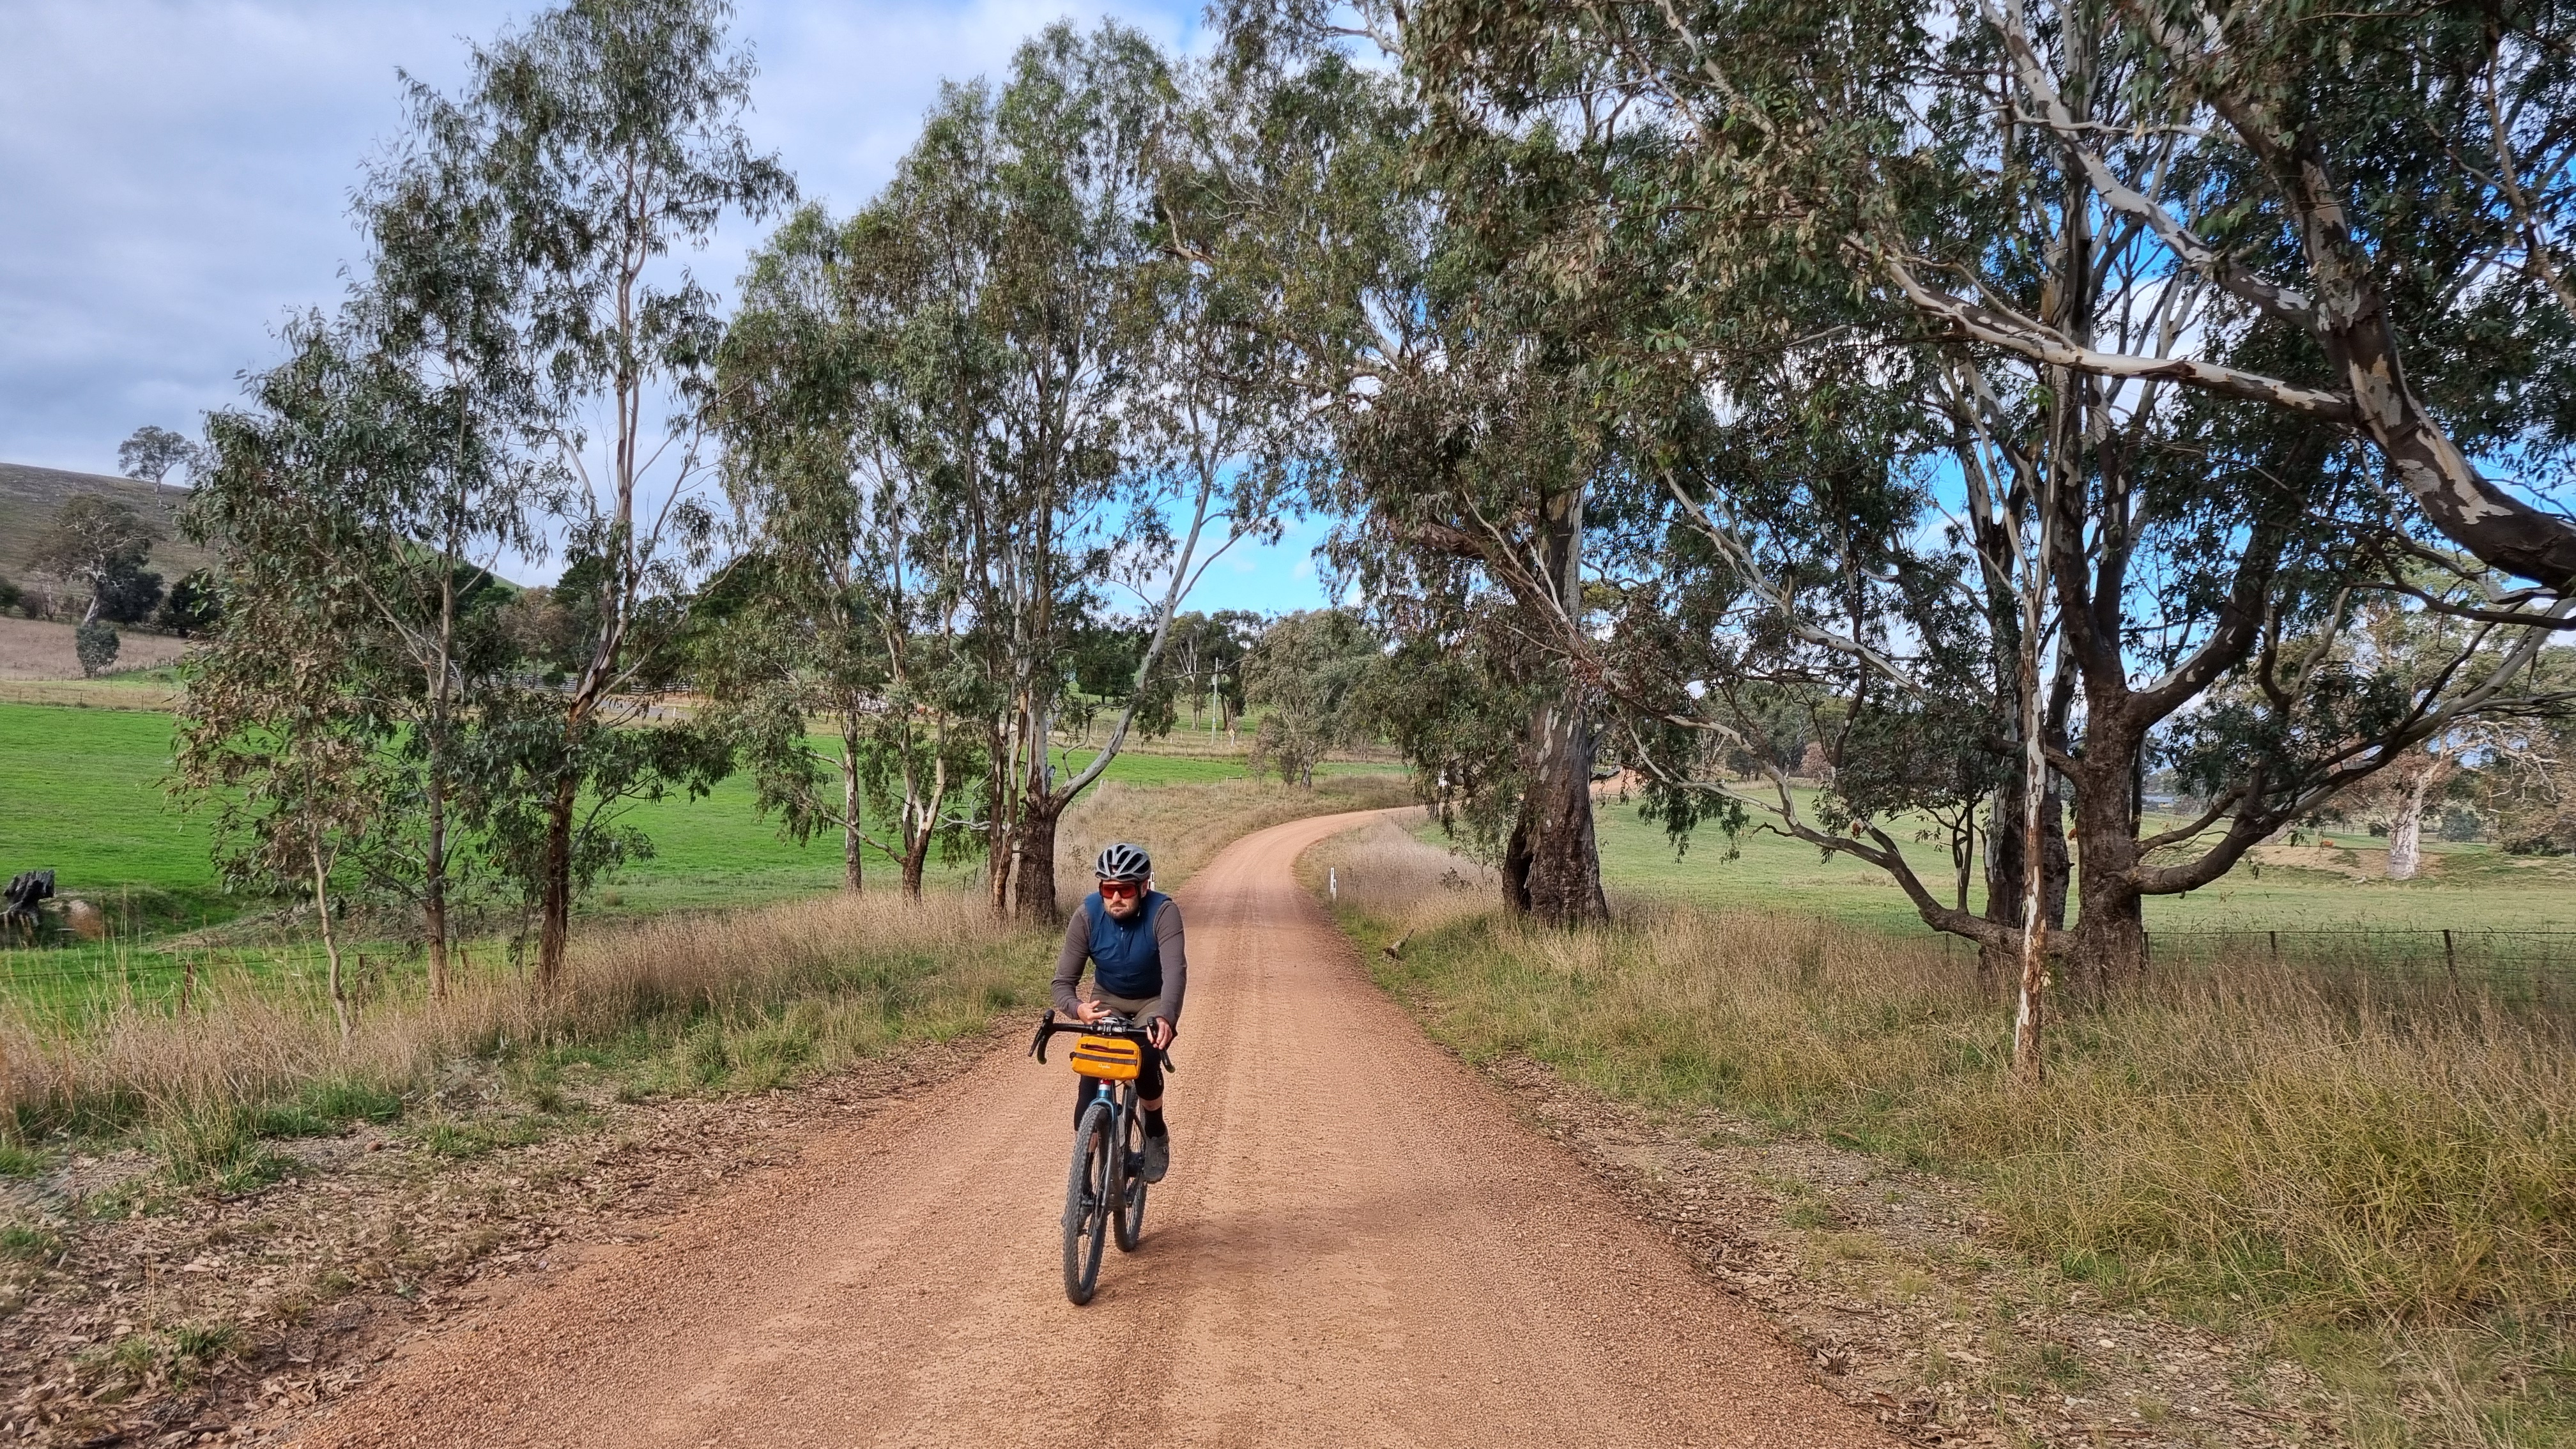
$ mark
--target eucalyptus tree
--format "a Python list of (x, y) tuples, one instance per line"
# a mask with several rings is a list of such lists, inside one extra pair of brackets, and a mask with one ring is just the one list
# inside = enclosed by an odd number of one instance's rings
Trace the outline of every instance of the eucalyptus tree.
[(66, 499), (33, 543), (28, 560), (31, 568), (85, 586), (89, 596), (78, 624), (91, 627), (110, 614), (122, 590), (144, 573), (142, 568), (161, 532), (125, 502), (86, 492)]
[(1378, 678), (1385, 666), (1382, 639), (1351, 609), (1325, 609), (1292, 613), (1274, 622), (1246, 657), (1243, 668), (1247, 701), (1270, 707), (1257, 728), (1251, 767), (1275, 769), (1283, 782), (1312, 788), (1315, 767), (1331, 752), (1358, 742), (1368, 733)]
[(412, 85), (412, 130), (373, 168), (359, 203), (373, 251), (345, 315), (360, 366), (380, 374), (381, 417), (346, 420), (374, 431), (375, 464), (336, 476), (352, 487), (297, 490), (289, 499), (237, 493), (208, 521), (218, 537), (254, 511), (284, 510), (283, 529), (299, 528), (354, 580), (388, 649), (409, 663), (412, 680), (398, 691), (409, 722), (398, 747), (415, 765), (404, 795), (417, 803), (417, 833), (398, 836), (373, 857), (380, 877), (419, 904), (434, 996), (447, 991), (451, 898), (458, 885), (459, 802), (481, 798), (475, 732), (517, 661), (495, 618), (507, 592), (492, 570), (504, 557), (541, 552), (543, 521), (563, 505), (562, 472), (527, 446), (541, 421), (534, 355), (516, 324), (526, 305), (527, 272), (510, 254), (506, 210), (434, 92)]
[[(1265, 302), (1255, 326), (1278, 340), (1280, 385), (1307, 399), (1315, 446), (1332, 464), (1316, 471), (1315, 495), (1345, 519), (1331, 544), (1335, 564), (1400, 636), (1463, 640), (1467, 631), (1548, 633), (1585, 615), (1590, 541), (1602, 521), (1601, 475), (1626, 466), (1619, 440), (1602, 427), (1590, 335), (1610, 301), (1565, 277), (1523, 268), (1518, 243), (1553, 226), (1568, 202), (1610, 182), (1615, 166), (1592, 165), (1625, 143), (1618, 116), (1604, 111), (1574, 118), (1593, 144), (1553, 154), (1471, 126), (1437, 129), (1403, 78), (1361, 63), (1332, 16), (1292, 5), (1231, 15), (1222, 114), (1228, 118), (1185, 209), (1209, 234), (1202, 252)], [(1435, 806), (1501, 859), (1505, 903), (1558, 924), (1605, 916), (1592, 819), (1599, 697), (1584, 676), (1523, 652), (1510, 687), (1436, 699), (1401, 691), (1393, 699), (1430, 708), (1418, 726), (1391, 720), (1397, 738), (1436, 748), (1464, 699), (1514, 711), (1515, 740), (1496, 769), (1419, 756), (1413, 763)], [(1401, 57), (1401, 25), (1371, 36)], [(1510, 638), (1481, 641), (1494, 658), (1516, 653)]]
[[(2551, 21), (2491, 45), (2459, 16), (2410, 11), (2328, 19), (2269, 5), (2198, 18), (2158, 5), (2011, 7), (1489, 4), (1444, 0), (1405, 17), (1409, 59), (1468, 118), (1532, 135), (1569, 108), (1617, 103), (1652, 119), (1667, 159), (1604, 210), (1605, 264), (1652, 275), (1665, 307), (1626, 347), (1639, 370), (1675, 372), (1712, 401), (1699, 441), (1677, 436), (1651, 469), (1678, 533), (1638, 559), (1637, 577), (1665, 588), (1695, 568), (1706, 598), (1689, 644), (1614, 662), (1573, 630), (1558, 645), (1601, 666), (1652, 727), (1724, 734), (1722, 682), (1786, 673), (1826, 682), (1865, 729), (1872, 699), (1901, 717), (1972, 700), (1991, 756), (2017, 756), (2025, 902), (2018, 926), (1937, 899), (1890, 833), (1908, 791), (1807, 823), (1783, 788), (1766, 804), (1773, 827), (1888, 869), (1931, 924), (2023, 955), (2023, 1065), (2033, 1071), (2045, 953), (2062, 945), (2096, 978), (2133, 971), (2144, 950), (2140, 897), (2206, 885), (2270, 832), (2460, 721), (2527, 697), (2542, 632), (2565, 619), (2564, 523), (2514, 499), (2469, 459), (2511, 459), (2546, 481), (2568, 442), (2568, 316), (2551, 300), (2549, 223), (2517, 230), (2489, 132), (2549, 136), (2550, 86), (2486, 79), (2542, 72)], [(2472, 621), (2444, 666), (2411, 691), (2369, 658), (2325, 649), (2375, 590)], [(2139, 780), (2159, 749), (2209, 769), (2206, 817), (2143, 835)], [(2050, 939), (2046, 802), (2070, 790), (2081, 867), (2072, 942)], [(1890, 421), (1857, 472), (1831, 440), (1851, 410)], [(2476, 117), (2479, 93), (2519, 95), (2536, 130)], [(1668, 771), (1675, 790), (1717, 790), (1689, 760)], [(2427, 587), (2403, 561), (2442, 566)]]
[(711, 558), (715, 519), (703, 499), (706, 413), (701, 404), (722, 330), (711, 295), (664, 258), (676, 247), (703, 246), (727, 213), (759, 217), (792, 198), (793, 182), (774, 159), (754, 153), (740, 125), (754, 67), (725, 35), (731, 7), (720, 0), (585, 0), (541, 13), (469, 55), (469, 82), (453, 97), (415, 90), (416, 125), (489, 203), (505, 257), (522, 281), (510, 324), (537, 385), (535, 445), (570, 481), (558, 519), (567, 566), (553, 593), (582, 635), (562, 690), (524, 693), (490, 718), (482, 816), (500, 861), (521, 884), (538, 917), (537, 990), (550, 993), (560, 982), (571, 904), (580, 882), (640, 842), (615, 824), (621, 801), (672, 786), (697, 790), (723, 768), (723, 747), (693, 724), (656, 716), (644, 697), (674, 681), (694, 590)]
[[(899, 863), (905, 893), (918, 897), (929, 850), (976, 825), (969, 806), (983, 768), (976, 719), (990, 714), (958, 652), (960, 600), (926, 542), (926, 486), (903, 428), (903, 410), (882, 383), (891, 298), (874, 285), (884, 278), (864, 263), (867, 228), (835, 226), (817, 206), (800, 210), (756, 257), (720, 356), (716, 411), (725, 436), (727, 485), (756, 561), (726, 592), (741, 599), (709, 637), (718, 645), (708, 664), (721, 722), (745, 741), (763, 809), (777, 809), (800, 839), (828, 818), (842, 833), (845, 889), (861, 889), (861, 847), (874, 843)], [(805, 737), (808, 717), (816, 713), (837, 725), (838, 809), (826, 810), (818, 793), (823, 762)], [(893, 839), (876, 842), (864, 824), (869, 810), (892, 820)]]
[(1174, 620), (1172, 651), (1174, 684), (1177, 694), (1190, 705), (1193, 726), (1206, 719), (1211, 736), (1220, 729), (1230, 729), (1242, 709), (1242, 662), (1261, 625), (1260, 615), (1244, 610), (1221, 610), (1211, 614), (1188, 610)]
[[(1270, 415), (1261, 396), (1229, 385), (1241, 345), (1220, 276), (1184, 257), (1155, 199), (1181, 98), (1168, 65), (1141, 36), (1107, 23), (1087, 35), (1059, 24), (1019, 48), (1004, 86), (948, 86), (887, 190), (850, 224), (848, 249), (874, 298), (886, 428), (921, 487), (922, 551), (960, 607), (959, 645), (990, 696), (984, 793), (988, 882), (995, 908), (1046, 919), (1056, 914), (1054, 840), (1060, 815), (1107, 768), (1158, 695), (1153, 685), (1179, 604), (1215, 555), (1268, 525), (1277, 472), (1259, 463)], [(1080, 641), (1105, 615), (1116, 583), (1139, 590), (1150, 632), (1105, 743), (1077, 768), (1054, 752)]]
[(183, 519), (190, 532), (218, 551), (224, 603), (216, 633), (187, 663), (173, 777), (182, 799), (215, 810), (215, 855), (228, 885), (309, 890), (329, 961), (328, 991), (345, 1036), (350, 1025), (332, 909), (332, 882), (345, 858), (373, 848), (393, 832), (402, 786), (392, 765), (403, 728), (398, 660), (361, 575), (380, 573), (385, 554), (345, 506), (377, 474), (402, 466), (387, 429), (417, 415), (388, 402), (400, 379), (350, 357), (345, 333), (312, 314), (289, 327), (290, 356), (252, 380), (252, 405), (209, 415), (209, 466)]
[(138, 429), (118, 447), (118, 466), (125, 476), (153, 483), (157, 489), (174, 469), (184, 469), (193, 477), (204, 470), (206, 460), (197, 443), (180, 433), (148, 423)]

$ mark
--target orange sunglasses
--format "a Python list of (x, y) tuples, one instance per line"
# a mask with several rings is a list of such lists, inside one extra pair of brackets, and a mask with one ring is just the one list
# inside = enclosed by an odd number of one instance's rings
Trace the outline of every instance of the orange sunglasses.
[(1144, 888), (1142, 883), (1134, 882), (1104, 881), (1099, 884), (1099, 892), (1105, 900), (1129, 900), (1139, 898)]

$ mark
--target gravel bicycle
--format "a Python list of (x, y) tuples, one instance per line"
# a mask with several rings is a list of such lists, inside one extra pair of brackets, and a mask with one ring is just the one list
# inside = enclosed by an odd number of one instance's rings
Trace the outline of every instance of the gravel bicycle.
[(1175, 1070), (1168, 1054), (1153, 1044), (1147, 1031), (1117, 1013), (1091, 1023), (1058, 1022), (1054, 1010), (1045, 1012), (1029, 1052), (1043, 1064), (1049, 1039), (1061, 1033), (1077, 1036), (1069, 1057), (1073, 1071), (1093, 1080), (1095, 1091), (1077, 1126), (1062, 1218), (1063, 1280), (1068, 1299), (1079, 1306), (1094, 1297), (1105, 1242), (1113, 1236), (1122, 1252), (1134, 1252), (1139, 1245), (1148, 1189), (1137, 1165), (1144, 1131), (1134, 1086), (1148, 1052), (1153, 1053), (1166, 1073)]

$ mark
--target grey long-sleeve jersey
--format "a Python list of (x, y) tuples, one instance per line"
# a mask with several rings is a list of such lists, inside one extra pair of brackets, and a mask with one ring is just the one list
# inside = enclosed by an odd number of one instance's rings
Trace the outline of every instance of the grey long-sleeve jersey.
[[(1177, 1032), (1186, 988), (1187, 968), (1183, 924), (1177, 901), (1167, 900), (1155, 918), (1154, 927), (1162, 977), (1162, 991), (1145, 1018), (1160, 1017), (1171, 1023)], [(1076, 987), (1089, 960), (1089, 920), (1086, 910), (1078, 907), (1069, 918), (1052, 983), (1052, 1002), (1057, 1012), (1071, 1016), (1077, 1007)]]

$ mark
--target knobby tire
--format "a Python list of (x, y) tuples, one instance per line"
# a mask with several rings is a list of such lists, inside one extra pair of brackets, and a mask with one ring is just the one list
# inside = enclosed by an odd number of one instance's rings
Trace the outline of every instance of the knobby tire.
[(1121, 1191), (1115, 1216), (1115, 1243), (1122, 1252), (1132, 1253), (1138, 1248), (1144, 1219), (1148, 1185), (1136, 1169), (1143, 1145), (1142, 1113), (1132, 1111), (1124, 1115), (1123, 1140), (1118, 1165)]
[(1078, 1128), (1070, 1165), (1063, 1221), (1063, 1279), (1068, 1300), (1077, 1305), (1087, 1304), (1095, 1293), (1105, 1240), (1110, 1236), (1109, 1221), (1116, 1174), (1120, 1169), (1110, 1130), (1111, 1110), (1106, 1102), (1095, 1102), (1087, 1109)]

